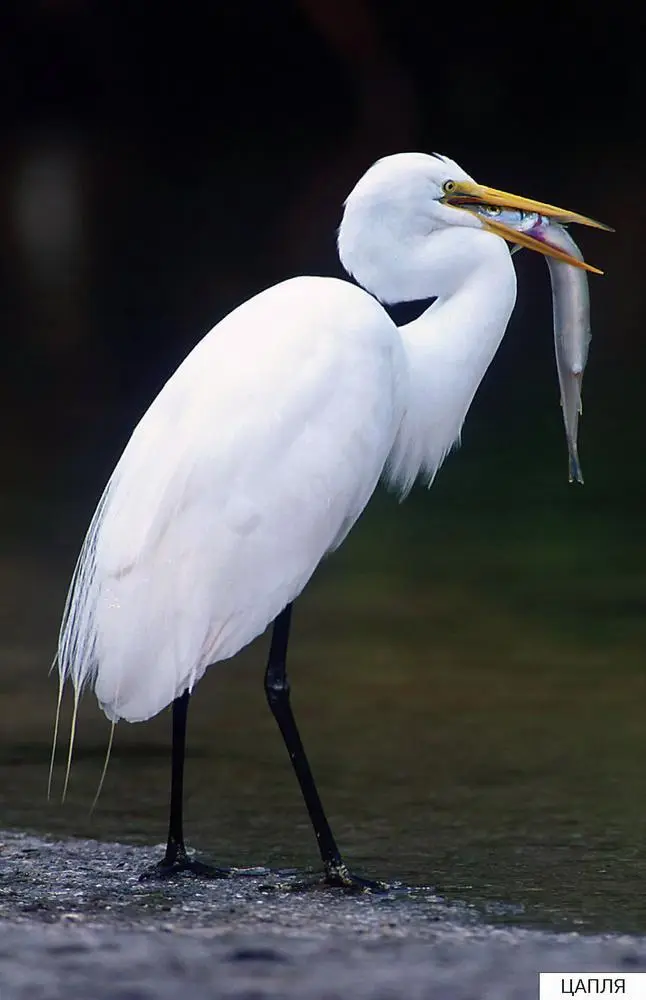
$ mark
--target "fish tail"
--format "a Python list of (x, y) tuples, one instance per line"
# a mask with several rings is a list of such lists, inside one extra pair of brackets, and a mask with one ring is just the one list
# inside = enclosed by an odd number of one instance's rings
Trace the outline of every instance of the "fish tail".
[(569, 482), (571, 483), (576, 482), (583, 485), (584, 481), (581, 468), (577, 454), (571, 454), (569, 460)]

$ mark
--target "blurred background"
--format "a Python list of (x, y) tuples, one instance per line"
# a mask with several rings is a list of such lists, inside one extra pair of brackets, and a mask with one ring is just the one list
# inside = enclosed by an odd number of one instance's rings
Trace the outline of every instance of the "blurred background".
[[(518, 254), (519, 301), (507, 335), (467, 417), (462, 450), (449, 458), (430, 492), (417, 488), (403, 506), (380, 490), (344, 548), (323, 566), (297, 607), (291, 657), (294, 705), (333, 826), (354, 868), (429, 886), (494, 918), (549, 926), (646, 930), (644, 664), (646, 590), (641, 396), (644, 359), (640, 181), (644, 177), (642, 39), (627, 5), (569, 3), (452, 5), (404, 0), (250, 0), (244, 3), (102, 4), (94, 0), (26, 0), (4, 12), (0, 43), (0, 300), (2, 335), (0, 550), (0, 824), (45, 832), (153, 842), (165, 837), (169, 735), (168, 713), (145, 725), (119, 727), (104, 793), (92, 819), (88, 814), (109, 732), (90, 695), (84, 700), (70, 800), (48, 804), (44, 793), (57, 684), (48, 675), (68, 579), (94, 506), (135, 422), (186, 352), (225, 313), (261, 288), (297, 273), (340, 274), (334, 243), (343, 200), (361, 173), (380, 155), (411, 149), (446, 152), (484, 183), (572, 208), (616, 226), (616, 235), (579, 231), (585, 257), (607, 273), (591, 280), (593, 335), (579, 445), (586, 487), (569, 487), (552, 340), (548, 273), (538, 255)], [(200, 682), (189, 729), (187, 832), (191, 842), (222, 863), (317, 864), (314, 844), (283, 747), (262, 699), (265, 638)]]

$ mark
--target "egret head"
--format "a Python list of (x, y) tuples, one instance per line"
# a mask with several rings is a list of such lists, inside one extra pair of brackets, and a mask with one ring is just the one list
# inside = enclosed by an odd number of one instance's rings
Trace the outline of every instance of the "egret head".
[[(479, 184), (454, 161), (438, 154), (401, 153), (386, 157), (374, 163), (358, 182), (346, 200), (344, 214), (339, 233), (339, 253), (344, 267), (368, 288), (361, 275), (384, 270), (385, 260), (390, 259), (394, 270), (402, 270), (398, 266), (442, 230), (460, 230), (464, 235), (451, 240), (452, 247), (460, 248), (456, 258), (476, 243), (466, 236), (465, 230), (483, 231), (591, 271), (600, 272), (549, 243), (549, 220), (559, 224), (576, 223), (603, 229), (610, 228), (591, 219), (558, 207), (515, 195)], [(532, 214), (537, 224), (532, 226)]]
[(458, 164), (448, 158), (420, 153), (399, 153), (382, 158), (372, 165), (360, 179), (346, 200), (344, 222), (354, 215), (370, 215), (374, 225), (388, 226), (394, 235), (406, 240), (418, 234), (424, 235), (439, 227), (454, 225), (479, 227), (479, 221), (471, 214), (457, 213), (444, 203), (445, 185), (453, 181), (468, 185), (476, 183)]

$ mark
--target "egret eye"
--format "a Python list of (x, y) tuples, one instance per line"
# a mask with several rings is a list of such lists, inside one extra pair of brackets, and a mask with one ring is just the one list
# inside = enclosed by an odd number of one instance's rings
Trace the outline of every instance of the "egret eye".
[(443, 183), (443, 191), (445, 194), (449, 194), (455, 191), (456, 187), (456, 181), (449, 180)]

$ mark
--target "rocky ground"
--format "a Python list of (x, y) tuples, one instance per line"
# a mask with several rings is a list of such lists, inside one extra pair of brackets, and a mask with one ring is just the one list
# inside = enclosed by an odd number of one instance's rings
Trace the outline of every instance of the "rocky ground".
[(139, 872), (159, 856), (158, 850), (89, 841), (50, 841), (15, 833), (4, 833), (0, 853), (0, 1000), (145, 1000), (231, 998), (250, 1000), (279, 997), (303, 1000), (427, 998), (446, 1000), (503, 1000), (537, 998), (537, 971), (605, 971), (646, 969), (646, 939), (623, 936), (586, 936), (487, 926), (468, 910), (448, 906), (429, 891), (396, 889), (383, 895), (348, 896), (335, 890), (290, 891), (296, 875), (258, 871), (204, 884), (187, 877), (172, 882), (139, 882)]

